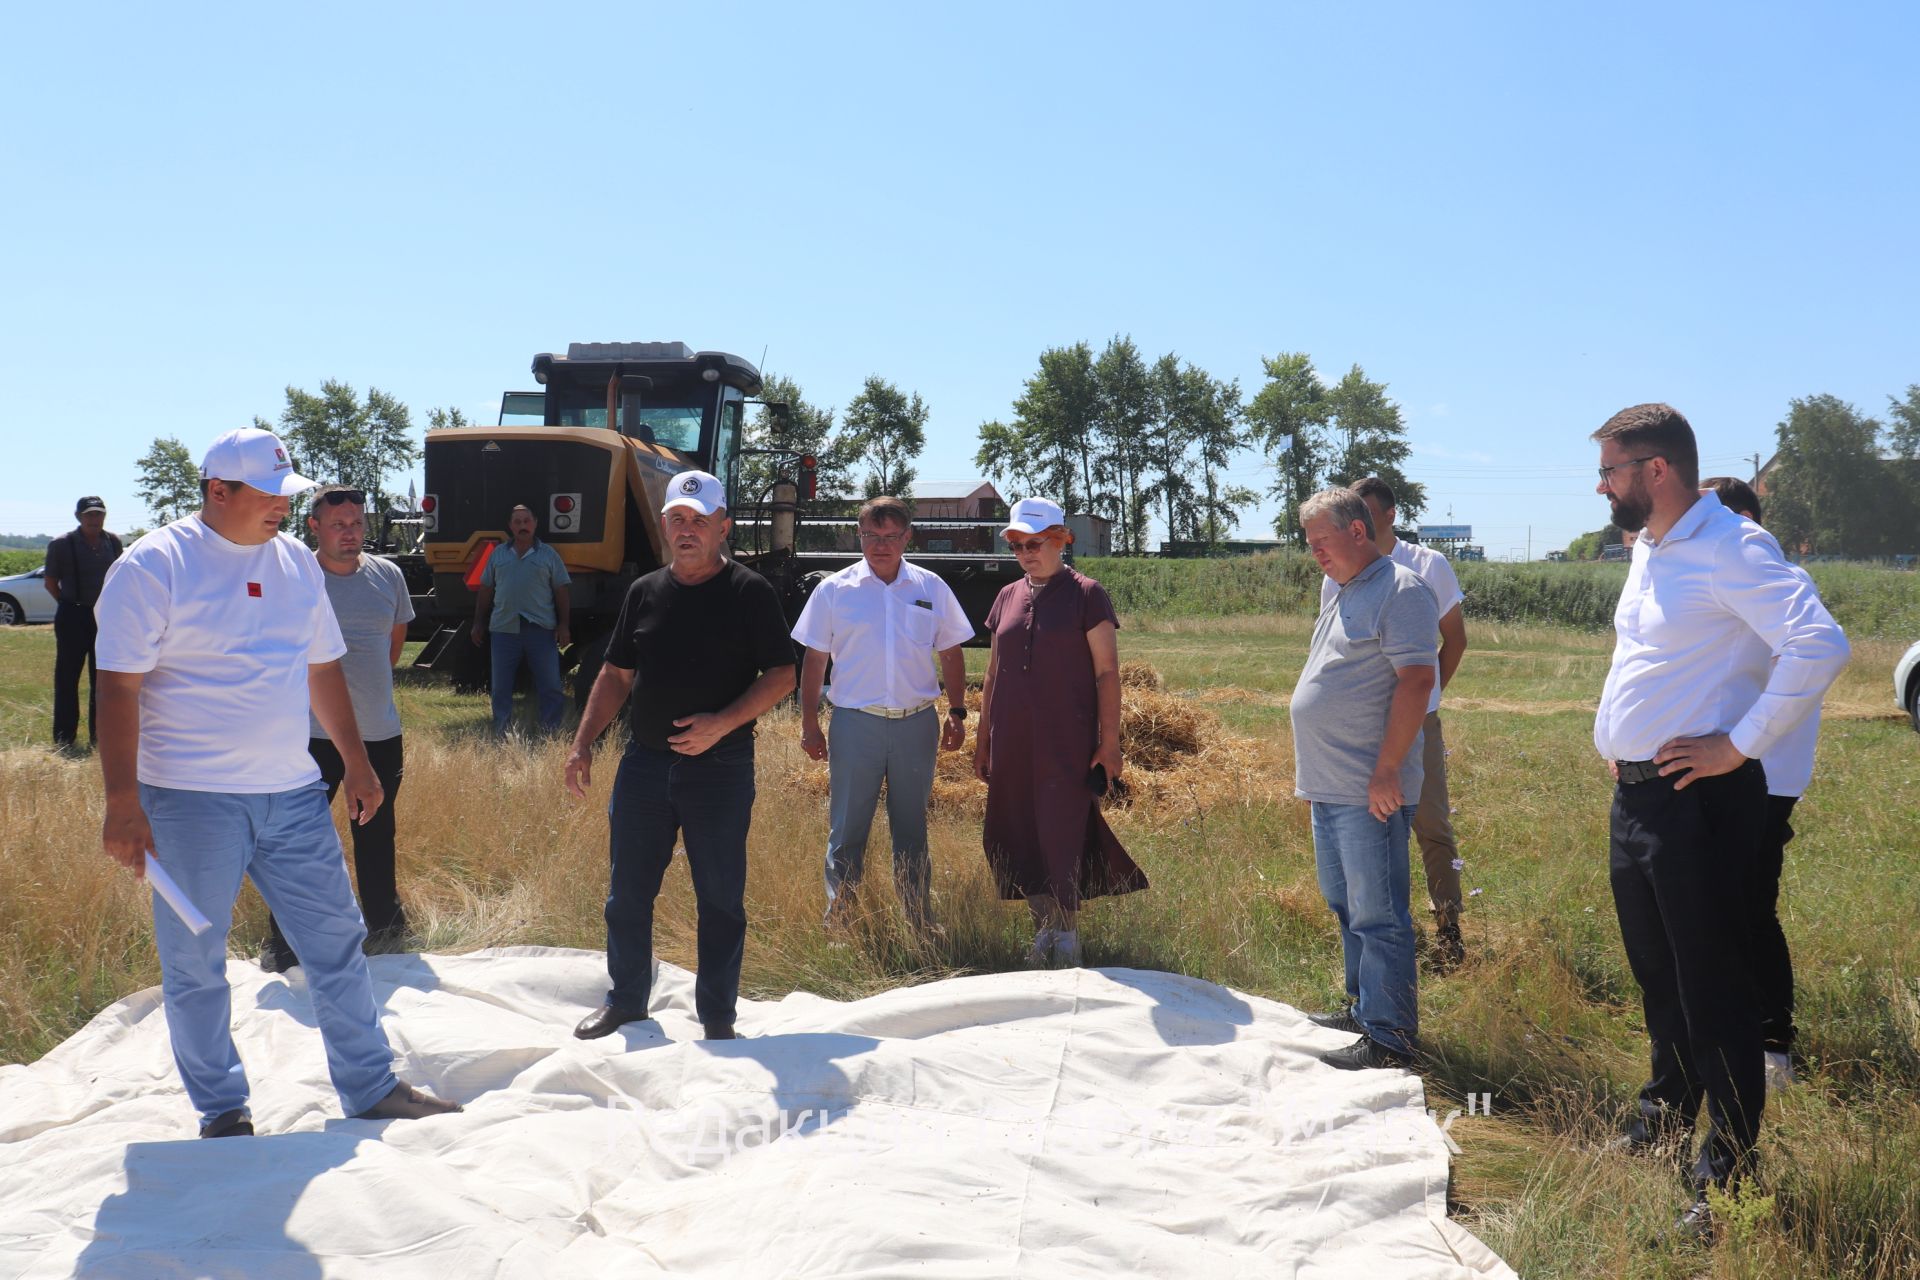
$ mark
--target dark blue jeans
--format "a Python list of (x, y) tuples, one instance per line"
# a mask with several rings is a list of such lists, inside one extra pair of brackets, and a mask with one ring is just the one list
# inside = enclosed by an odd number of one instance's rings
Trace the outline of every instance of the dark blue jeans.
[(620, 762), (610, 801), (610, 891), (604, 911), (608, 930), (609, 1005), (645, 1013), (650, 996), (654, 904), (679, 836), (683, 840), (697, 903), (697, 946), (696, 1013), (706, 1027), (734, 1024), (747, 921), (745, 910), (746, 846), (755, 791), (753, 740), (748, 737), (719, 744), (696, 757), (631, 744)]

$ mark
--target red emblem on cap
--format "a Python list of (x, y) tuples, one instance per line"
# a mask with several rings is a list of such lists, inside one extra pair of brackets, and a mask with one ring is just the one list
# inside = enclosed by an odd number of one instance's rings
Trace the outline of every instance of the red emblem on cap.
[(249, 597), (258, 598), (262, 597), (262, 587), (260, 583), (251, 581), (247, 583), (247, 590)]
[(275, 448), (276, 460), (283, 462), (286, 462), (286, 456), (283, 449), (279, 448)]

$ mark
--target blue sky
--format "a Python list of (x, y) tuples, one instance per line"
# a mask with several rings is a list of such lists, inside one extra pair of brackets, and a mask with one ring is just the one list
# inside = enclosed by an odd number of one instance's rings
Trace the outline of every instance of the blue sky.
[[(1474, 524), (1491, 557), (1547, 550), (1605, 522), (1586, 434), (1622, 405), (1665, 398), (1692, 417), (1709, 471), (1749, 470), (1793, 397), (1829, 391), (1875, 413), (1920, 376), (1919, 123), (1909, 58), (1920, 29), (1913, 6), (1199, 5), (976, 5), (70, 6), (13, 10), (0, 108), (1, 533), (61, 530), (79, 493), (103, 493), (117, 528), (141, 523), (133, 463), (157, 435), (203, 443), (331, 377), (491, 420), (500, 390), (527, 386), (530, 355), (577, 340), (670, 339), (735, 351), (799, 381), (812, 401), (842, 407), (871, 372), (920, 393), (933, 409), (923, 478), (971, 476), (977, 424), (1005, 414), (1044, 346), (1130, 334), (1149, 358), (1171, 350), (1254, 391), (1263, 354), (1304, 349), (1331, 378), (1358, 362), (1404, 406), (1431, 514)], [(1248, 456), (1238, 476), (1264, 486), (1261, 460)]]

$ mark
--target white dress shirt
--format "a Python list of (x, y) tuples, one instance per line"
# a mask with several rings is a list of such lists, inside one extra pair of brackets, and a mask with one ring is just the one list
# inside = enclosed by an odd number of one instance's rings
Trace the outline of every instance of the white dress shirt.
[[(1812, 714), (1782, 737), (1761, 758), (1767, 779), (1769, 796), (1796, 797), (1803, 795), (1811, 782), (1822, 710), (1816, 706)], [(1809, 589), (1817, 590), (1803, 568), (1795, 564), (1793, 571), (1806, 580)]]
[(1727, 733), (1736, 749), (1750, 758), (1765, 757), (1815, 715), (1825, 691), (1849, 660), (1849, 645), (1806, 575), (1785, 560), (1771, 535), (1727, 509), (1713, 493), (1703, 494), (1658, 543), (1643, 531), (1633, 549), (1629, 572), (1615, 615), (1616, 645), (1596, 717), (1593, 741), (1603, 758), (1647, 761), (1672, 739)]
[(830, 699), (835, 707), (906, 709), (929, 703), (940, 694), (936, 653), (971, 639), (975, 631), (948, 585), (936, 575), (903, 560), (893, 583), (882, 582), (863, 559), (819, 582), (791, 633), (795, 641), (832, 657)]
[[(1455, 572), (1444, 556), (1429, 547), (1407, 543), (1396, 538), (1394, 547), (1388, 557), (1413, 571), (1428, 587), (1435, 597), (1439, 616), (1443, 618), (1455, 608), (1463, 604), (1464, 596)], [(1341, 586), (1329, 577), (1324, 577), (1320, 600), (1322, 612), (1339, 592)], [(1441, 705), (1443, 690), (1437, 674), (1429, 702), (1428, 715), (1437, 712)]]

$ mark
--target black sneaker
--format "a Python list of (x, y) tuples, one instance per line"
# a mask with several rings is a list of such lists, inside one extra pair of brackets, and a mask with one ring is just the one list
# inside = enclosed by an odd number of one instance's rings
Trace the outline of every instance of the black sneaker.
[(1368, 1036), (1363, 1036), (1352, 1045), (1320, 1056), (1322, 1062), (1341, 1070), (1398, 1069), (1411, 1070), (1414, 1060), (1413, 1055), (1393, 1049)]
[(285, 973), (299, 966), (298, 956), (289, 947), (277, 946), (270, 938), (262, 947), (257, 962), (261, 969), (269, 973)]
[(1351, 1008), (1337, 1012), (1307, 1013), (1308, 1020), (1318, 1026), (1358, 1036), (1367, 1036), (1366, 1028), (1354, 1017)]
[(242, 1109), (234, 1109), (222, 1113), (201, 1127), (199, 1137), (203, 1139), (237, 1136), (253, 1136), (255, 1132), (247, 1112)]
[(1713, 1241), (1714, 1228), (1710, 1205), (1703, 1194), (1691, 1204), (1670, 1227), (1655, 1237), (1654, 1243), (1660, 1247), (1681, 1247), (1699, 1244), (1709, 1244)]

